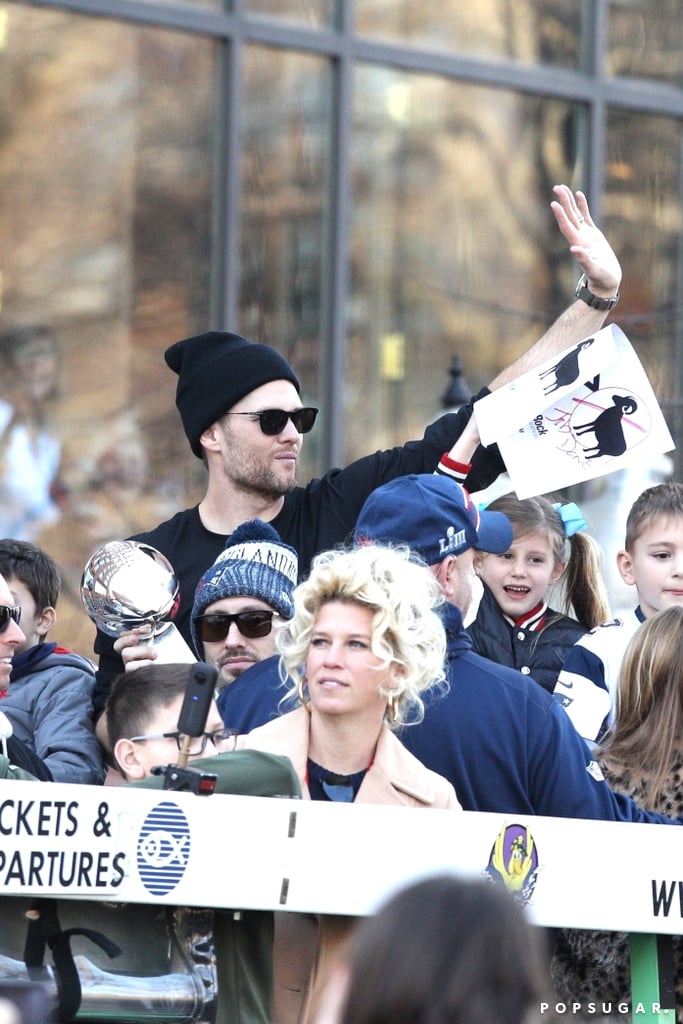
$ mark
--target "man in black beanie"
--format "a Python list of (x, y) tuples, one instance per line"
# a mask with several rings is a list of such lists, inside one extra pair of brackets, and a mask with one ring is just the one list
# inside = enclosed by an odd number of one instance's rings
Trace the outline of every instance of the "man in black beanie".
[[(159, 526), (134, 538), (158, 549), (170, 560), (180, 581), (180, 605), (174, 622), (190, 643), (190, 617), (195, 588), (202, 573), (217, 559), (228, 537), (240, 523), (257, 518), (272, 524), (283, 541), (298, 553), (300, 577), (306, 575), (312, 557), (321, 550), (333, 548), (349, 537), (364, 501), (375, 488), (399, 476), (432, 472), (466, 427), (476, 398), (456, 412), (445, 414), (427, 427), (423, 439), (361, 458), (344, 469), (334, 469), (303, 487), (297, 485), (296, 473), (303, 437), (314, 425), (317, 409), (302, 407), (299, 382), (292, 368), (276, 350), (230, 333), (213, 331), (177, 342), (165, 352), (166, 363), (178, 376), (176, 402), (192, 452), (204, 461), (208, 474), (206, 493), (198, 506), (180, 512)], [(584, 194), (556, 185), (557, 200), (551, 204), (559, 226), (584, 273), (576, 290), (576, 300), (533, 347), (494, 379), (489, 388), (496, 389), (599, 329), (616, 300), (621, 274), (620, 264), (602, 232), (593, 224)], [(472, 492), (486, 487), (505, 469), (496, 447), (476, 451), (471, 467), (449, 466), (451, 473)], [(112, 641), (99, 632), (95, 647), (100, 656), (94, 710), (101, 711), (111, 678), (123, 670), (121, 659), (113, 650)]]

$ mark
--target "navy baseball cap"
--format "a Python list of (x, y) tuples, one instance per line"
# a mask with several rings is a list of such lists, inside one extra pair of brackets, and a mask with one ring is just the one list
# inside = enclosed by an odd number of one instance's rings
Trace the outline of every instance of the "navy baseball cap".
[(467, 491), (450, 477), (437, 474), (414, 474), (398, 477), (373, 491), (366, 500), (357, 519), (354, 535), (356, 543), (371, 542), (406, 545), (430, 566), (451, 555), (457, 555), (470, 548), (498, 554), (508, 551), (513, 541), (513, 530), (509, 519), (503, 513), (478, 510)]

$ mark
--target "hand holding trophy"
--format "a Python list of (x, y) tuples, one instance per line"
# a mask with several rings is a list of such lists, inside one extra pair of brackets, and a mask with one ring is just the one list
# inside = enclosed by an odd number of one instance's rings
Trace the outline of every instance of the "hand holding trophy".
[(85, 565), (81, 581), (81, 596), (86, 612), (101, 631), (113, 637), (136, 628), (149, 631), (149, 641), (157, 651), (159, 660), (165, 663), (193, 663), (197, 659), (171, 620), (177, 607), (179, 584), (174, 569), (163, 554), (149, 545), (131, 540), (109, 542), (96, 550)]

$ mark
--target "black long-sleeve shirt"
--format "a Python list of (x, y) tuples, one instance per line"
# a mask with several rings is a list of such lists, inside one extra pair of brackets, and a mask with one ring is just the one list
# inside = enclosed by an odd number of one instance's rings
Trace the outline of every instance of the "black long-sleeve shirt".
[[(455, 413), (446, 413), (427, 426), (423, 438), (363, 457), (343, 469), (335, 468), (303, 487), (297, 487), (284, 497), (283, 508), (271, 522), (283, 541), (298, 551), (300, 579), (307, 575), (313, 557), (318, 553), (338, 546), (349, 539), (360, 511), (367, 497), (374, 489), (399, 476), (433, 472), (444, 452), (448, 451), (462, 432), (471, 415), (473, 402), (489, 392), (485, 389)], [(179, 605), (173, 622), (191, 647), (190, 619), (196, 585), (206, 569), (212, 564), (225, 546), (227, 536), (209, 531), (202, 525), (197, 506), (179, 512), (150, 531), (134, 535), (133, 539), (153, 546), (170, 560), (180, 583)], [(123, 670), (123, 662), (113, 649), (113, 639), (98, 631), (95, 646), (99, 661), (94, 700), (96, 715), (101, 712), (113, 678)], [(469, 490), (484, 489), (505, 469), (496, 446), (477, 449), (466, 484)]]

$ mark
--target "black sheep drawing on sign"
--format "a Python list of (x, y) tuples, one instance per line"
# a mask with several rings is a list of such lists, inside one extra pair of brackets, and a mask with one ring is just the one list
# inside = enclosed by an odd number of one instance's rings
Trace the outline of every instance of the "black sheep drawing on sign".
[(581, 342), (577, 347), (566, 354), (558, 363), (539, 374), (540, 380), (554, 373), (554, 380), (546, 383), (544, 390), (544, 395), (548, 395), (562, 387), (569, 385), (577, 381), (580, 377), (579, 360), (579, 352), (593, 344), (594, 337)]
[(595, 433), (596, 446), (582, 449), (589, 459), (599, 458), (606, 455), (611, 456), (623, 455), (627, 448), (622, 422), (622, 416), (634, 413), (637, 408), (637, 402), (633, 397), (614, 394), (612, 398), (613, 406), (606, 408), (592, 421), (573, 428), (573, 432), (577, 436), (590, 432)]

